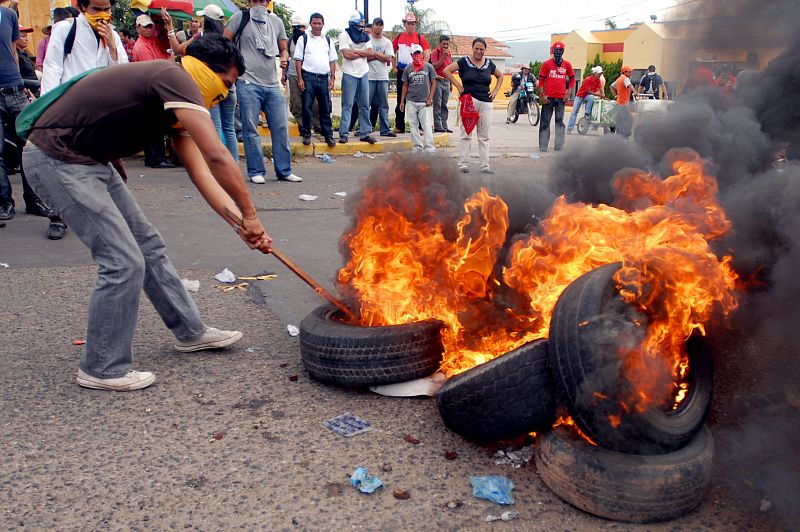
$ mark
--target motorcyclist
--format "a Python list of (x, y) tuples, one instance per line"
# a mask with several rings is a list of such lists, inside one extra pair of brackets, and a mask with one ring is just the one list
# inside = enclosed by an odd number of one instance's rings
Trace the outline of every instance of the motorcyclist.
[(532, 75), (530, 66), (526, 64), (522, 66), (519, 73), (515, 73), (512, 77), (512, 88), (507, 109), (507, 115), (506, 124), (511, 123), (518, 100), (520, 92), (520, 86), (527, 82), (533, 83), (535, 89), (537, 81), (533, 75)]

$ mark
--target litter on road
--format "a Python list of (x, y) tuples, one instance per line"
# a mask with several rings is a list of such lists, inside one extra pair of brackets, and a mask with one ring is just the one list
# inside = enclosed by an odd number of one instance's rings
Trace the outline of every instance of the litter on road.
[(200, 284), (199, 280), (190, 280), (182, 277), (181, 282), (185, 289), (192, 292), (199, 292)]
[(217, 281), (225, 283), (233, 283), (236, 281), (236, 277), (228, 268), (224, 268), (221, 272), (218, 273), (214, 276)]
[(396, 397), (435, 396), (436, 394), (446, 381), (446, 377), (442, 372), (437, 372), (430, 376), (399, 383), (377, 386), (372, 386), (368, 388), (375, 393), (386, 396)]
[(215, 288), (219, 289), (224, 292), (229, 292), (235, 289), (237, 289), (242, 292), (245, 292), (248, 285), (248, 283), (245, 282), (232, 285), (214, 285)]
[(510, 521), (514, 519), (519, 516), (519, 512), (515, 511), (506, 511), (499, 515), (488, 514), (485, 520), (487, 522), (492, 522), (501, 520), (504, 521)]
[(8, 263), (0, 263), (0, 267), (7, 268), (9, 268), (10, 267)]
[(277, 274), (267, 274), (269, 275), (247, 276), (240, 276), (236, 278), (239, 280), (245, 281), (256, 280), (265, 281), (269, 281), (273, 280), (277, 278)]
[(514, 484), (508, 477), (493, 475), (488, 476), (476, 477), (469, 477), (473, 488), (473, 496), (480, 498), (487, 499), (499, 504), (514, 504), (514, 500), (511, 492), (514, 488)]
[(294, 325), (290, 324), (288, 325), (287, 326), (287, 331), (289, 335), (293, 337), (297, 337), (299, 334), (299, 328)]
[(303, 201), (314, 201), (318, 199), (318, 196), (306, 194), (302, 194), (298, 196), (299, 199)]
[(515, 469), (516, 469), (529, 464), (534, 455), (534, 447), (530, 445), (515, 451), (509, 449), (503, 450), (498, 450), (495, 455), (498, 459), (494, 463), (498, 465), (510, 465)]
[(73, 339), (71, 343), (76, 346), (84, 345), (86, 342), (86, 340), (84, 339)]
[(370, 476), (366, 467), (358, 467), (352, 475), (350, 481), (352, 486), (356, 487), (358, 489), (363, 493), (372, 493), (377, 489), (385, 486), (379, 477)]
[(343, 191), (339, 192), (335, 192), (334, 195), (342, 197), (346, 197), (347, 196), (347, 192)]
[(324, 422), (323, 426), (340, 435), (345, 437), (349, 437), (369, 431), (373, 429), (372, 424), (349, 412), (345, 413)]

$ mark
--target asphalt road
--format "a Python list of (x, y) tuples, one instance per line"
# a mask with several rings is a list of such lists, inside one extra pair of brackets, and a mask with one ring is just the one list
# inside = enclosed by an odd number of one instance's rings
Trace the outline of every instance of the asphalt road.
[[(179, 355), (172, 349), (173, 338), (143, 297), (135, 343), (135, 368), (156, 372), (157, 384), (141, 392), (115, 394), (79, 389), (74, 380), (80, 349), (70, 342), (84, 337), (86, 306), (96, 273), (88, 253), (71, 231), (61, 242), (45, 240), (46, 220), (21, 213), (0, 231), (0, 270), (0, 410), (3, 419), (0, 446), (5, 453), (0, 470), (0, 526), (5, 529), (164, 529), (171, 528), (288, 530), (292, 529), (445, 530), (484, 529), (539, 530), (722, 530), (771, 529), (777, 525), (771, 513), (759, 511), (758, 498), (737, 499), (717, 480), (697, 510), (676, 521), (638, 528), (593, 517), (562, 502), (538, 479), (533, 462), (518, 469), (496, 463), (495, 448), (475, 445), (446, 430), (429, 398), (397, 399), (325, 386), (310, 380), (301, 366), (297, 341), (285, 331), (321, 302), (316, 295), (273, 258), (250, 251), (204, 203), (182, 170), (149, 170), (134, 158), (126, 163), (134, 196), (167, 241), (169, 253), (182, 276), (201, 281), (195, 298), (208, 325), (244, 331), (245, 339), (229, 351)], [(389, 156), (374, 159), (343, 157), (329, 165), (312, 158), (296, 161), (295, 172), (306, 179), (299, 184), (273, 182), (250, 186), (262, 218), (276, 245), (328, 288), (341, 264), (337, 241), (348, 222), (339, 192), (354, 193), (361, 177)], [(497, 177), (488, 185), (501, 187), (505, 175), (544, 176), (556, 153), (532, 160), (535, 129), (527, 125), (504, 126), (501, 112), (496, 112), (492, 154)], [(503, 474), (514, 480), (517, 519), (509, 523), (485, 523), (485, 517), (508, 509), (471, 496), (470, 475)], [(374, 423), (375, 430), (346, 440), (323, 427), (322, 422), (348, 410)], [(220, 292), (212, 275), (225, 267), (240, 275), (276, 273), (277, 280), (252, 282), (247, 291)], [(358, 465), (383, 478), (387, 489), (364, 496), (348, 485), (348, 477)], [(396, 500), (391, 493), (397, 488), (410, 491), (410, 500)], [(22, 206), (19, 176), (14, 176), (15, 195)], [(595, 142), (592, 137), (567, 139), (570, 144)], [(316, 202), (299, 201), (298, 194), (318, 195)], [(412, 446), (403, 435), (413, 434), (422, 442)], [(447, 449), (459, 453), (455, 461), (443, 458)], [(453, 156), (452, 148), (439, 156)]]

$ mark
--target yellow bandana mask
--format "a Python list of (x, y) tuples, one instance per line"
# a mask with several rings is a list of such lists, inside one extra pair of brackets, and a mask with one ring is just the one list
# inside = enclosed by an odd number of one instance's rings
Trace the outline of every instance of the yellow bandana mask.
[(181, 60), (183, 67), (187, 71), (198, 86), (203, 97), (205, 107), (209, 109), (227, 97), (229, 91), (222, 79), (203, 62), (191, 56), (184, 55)]
[(83, 12), (84, 16), (89, 24), (95, 31), (97, 30), (100, 22), (103, 21), (108, 23), (111, 21), (112, 17), (111, 13), (107, 12), (100, 12), (95, 14), (91, 14), (87, 12)]

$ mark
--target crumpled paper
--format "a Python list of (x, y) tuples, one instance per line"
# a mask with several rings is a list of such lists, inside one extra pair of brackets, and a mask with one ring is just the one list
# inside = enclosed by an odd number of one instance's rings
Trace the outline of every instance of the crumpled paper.
[(508, 477), (494, 475), (479, 477), (469, 477), (473, 488), (473, 496), (480, 498), (487, 499), (499, 504), (514, 504), (514, 500), (511, 492), (514, 488), (514, 484)]
[(224, 268), (221, 272), (218, 273), (214, 276), (217, 281), (225, 283), (233, 283), (236, 281), (236, 277), (228, 268)]
[(350, 481), (352, 486), (356, 487), (363, 493), (373, 493), (376, 489), (384, 487), (384, 485), (380, 478), (371, 476), (369, 476), (367, 468), (363, 467), (358, 467), (352, 475)]
[(181, 281), (182, 284), (187, 291), (194, 292), (199, 292), (200, 284), (199, 280), (190, 280), (186, 278), (182, 278)]

